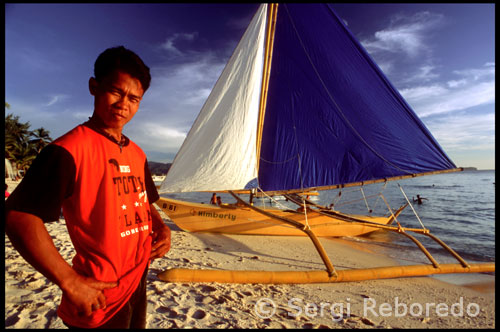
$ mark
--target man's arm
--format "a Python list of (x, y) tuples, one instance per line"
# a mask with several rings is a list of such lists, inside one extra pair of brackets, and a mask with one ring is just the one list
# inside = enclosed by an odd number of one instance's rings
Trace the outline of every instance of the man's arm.
[(84, 277), (75, 272), (72, 268), (63, 258), (58, 251), (44, 225), (43, 220), (34, 215), (28, 213), (10, 210), (6, 214), (6, 222), (5, 227), (6, 233), (16, 250), (20, 253), (22, 257), (38, 271), (61, 288), (71, 302), (75, 304), (78, 312), (74, 314), (84, 313), (87, 317), (98, 308), (105, 308), (106, 304), (106, 299), (102, 292), (103, 289), (116, 287), (118, 283), (112, 282), (104, 282), (98, 281), (92, 278)]
[(153, 242), (150, 260), (163, 257), (170, 249), (171, 243), (171, 232), (169, 227), (165, 225), (162, 218), (154, 205), (150, 203), (150, 207), (152, 218), (152, 222), (153, 232), (152, 234), (153, 238)]

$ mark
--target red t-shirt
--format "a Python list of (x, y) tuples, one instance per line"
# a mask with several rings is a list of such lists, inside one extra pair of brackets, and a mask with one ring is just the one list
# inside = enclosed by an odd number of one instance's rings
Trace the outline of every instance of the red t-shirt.
[[(61, 203), (68, 231), (76, 252), (72, 261), (74, 270), (84, 276), (107, 282), (117, 282), (119, 286), (104, 291), (107, 308), (94, 311), (90, 317), (76, 315), (71, 303), (64, 295), (57, 313), (61, 319), (70, 325), (85, 328), (92, 328), (103, 324), (113, 316), (128, 300), (137, 287), (148, 264), (151, 250), (151, 241), (152, 223), (150, 205), (159, 198), (150, 175), (145, 154), (137, 145), (128, 139), (120, 146), (102, 134), (84, 124), (75, 128), (52, 143), (46, 153), (41, 154), (40, 158), (48, 162), (35, 162), (26, 175), (25, 179), (28, 183), (18, 185), (19, 193), (13, 192), (14, 199), (6, 207), (39, 215), (45, 221), (52, 220), (59, 214)], [(39, 180), (46, 172), (55, 174), (46, 176), (57, 182), (58, 192), (52, 192), (52, 198), (56, 203), (49, 209), (38, 195), (35, 203), (26, 204), (27, 195), (33, 195), (33, 181)]]

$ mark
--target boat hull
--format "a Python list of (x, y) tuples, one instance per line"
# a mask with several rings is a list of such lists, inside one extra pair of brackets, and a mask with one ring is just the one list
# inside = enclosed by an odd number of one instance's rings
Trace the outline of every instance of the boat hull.
[[(207, 204), (202, 204), (184, 201), (161, 197), (156, 203), (179, 228), (191, 232), (200, 232), (255, 235), (298, 236), (307, 236), (306, 233), (277, 219), (270, 218), (245, 206), (238, 206), (234, 204), (225, 204), (218, 206)], [(357, 236), (366, 234), (378, 230), (379, 228), (329, 217), (315, 211), (309, 211), (307, 215), (307, 223), (311, 228), (316, 236), (325, 237)], [(291, 210), (281, 210), (268, 208), (264, 210), (280, 217), (284, 217), (301, 223), (305, 226), (306, 222), (304, 213)], [(385, 217), (350, 215), (344, 215), (382, 225), (390, 224), (393, 220), (393, 216)]]

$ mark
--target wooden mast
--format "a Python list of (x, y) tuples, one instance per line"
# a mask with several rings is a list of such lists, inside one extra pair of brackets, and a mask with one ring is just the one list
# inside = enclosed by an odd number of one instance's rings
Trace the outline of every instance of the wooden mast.
[(260, 154), (262, 138), (262, 133), (267, 100), (268, 89), (272, 58), (277, 14), (278, 4), (270, 4), (268, 8), (268, 19), (266, 37), (266, 41), (264, 61), (260, 103), (257, 130), (257, 149), (256, 153), (257, 159), (257, 173), (259, 168)]

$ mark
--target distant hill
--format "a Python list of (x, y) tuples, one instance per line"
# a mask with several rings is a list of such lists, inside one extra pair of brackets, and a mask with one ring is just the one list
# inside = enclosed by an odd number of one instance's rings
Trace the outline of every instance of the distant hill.
[(477, 168), (475, 167), (461, 167), (465, 170), (463, 171), (477, 171)]
[(171, 165), (171, 163), (161, 163), (152, 161), (148, 161), (148, 165), (151, 173), (153, 175), (166, 175)]

